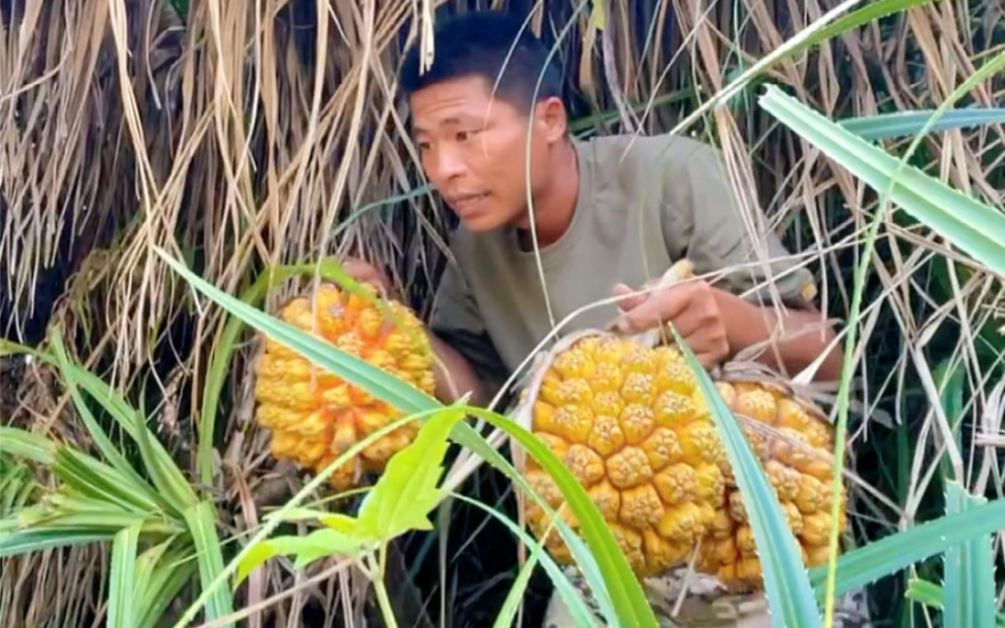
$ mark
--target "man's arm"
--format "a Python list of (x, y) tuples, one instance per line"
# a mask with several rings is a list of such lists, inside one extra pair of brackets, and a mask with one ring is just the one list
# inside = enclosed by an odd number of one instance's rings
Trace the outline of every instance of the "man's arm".
[(827, 352), (816, 372), (816, 379), (837, 380), (840, 376), (844, 354), (841, 343), (833, 343), (836, 335), (832, 328), (821, 323), (822, 315), (814, 308), (808, 307), (804, 309), (760, 307), (723, 290), (716, 290), (716, 299), (723, 316), (729, 350), (727, 358), (732, 358), (745, 348), (766, 343), (762, 351), (754, 359), (776, 370), (794, 374), (802, 370), (817, 360), (819, 356)]
[(463, 355), (434, 333), (430, 332), (428, 334), (433, 350), (437, 357), (438, 363), (434, 365), (435, 383), (435, 395), (441, 402), (449, 404), (470, 393), (468, 404), (475, 406), (486, 406), (490, 400), (482, 383), (476, 374), (470, 363)]
[[(690, 280), (661, 293), (660, 297), (629, 302), (627, 310), (649, 300), (646, 308), (628, 313), (635, 318), (631, 328), (651, 326), (660, 318), (672, 320), (705, 365), (729, 359), (750, 346), (764, 344), (756, 360), (792, 376), (828, 352), (814, 376), (818, 379), (837, 379), (844, 356), (840, 345), (827, 348), (836, 336), (811, 303), (815, 292), (813, 274), (783, 259), (790, 254), (772, 231), (754, 240), (717, 151), (710, 146), (695, 143), (686, 151), (669, 152), (665, 162), (663, 230), (671, 258), (689, 257), (697, 275), (716, 274), (726, 269), (726, 276), (712, 284)], [(760, 243), (769, 261), (759, 261), (755, 248)], [(775, 307), (771, 293), (778, 293), (782, 303)]]

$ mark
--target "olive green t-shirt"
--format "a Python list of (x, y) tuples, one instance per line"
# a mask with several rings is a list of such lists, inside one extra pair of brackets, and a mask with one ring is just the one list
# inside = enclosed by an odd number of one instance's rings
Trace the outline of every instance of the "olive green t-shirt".
[[(614, 285), (620, 282), (636, 289), (663, 274), (675, 261), (687, 256), (699, 275), (729, 267), (731, 272), (713, 283), (752, 302), (772, 303), (771, 283), (784, 304), (799, 307), (815, 295), (812, 274), (786, 259), (789, 253), (770, 231), (757, 240), (767, 249), (759, 256), (718, 154), (711, 146), (683, 136), (644, 136), (622, 135), (576, 141), (580, 178), (578, 200), (569, 229), (558, 241), (539, 249), (545, 285), (541, 281), (534, 249), (520, 246), (517, 228), (507, 227), (484, 233), (473, 233), (459, 226), (449, 247), (455, 259), (446, 268), (434, 302), (430, 329), (466, 357), (493, 393), (538, 346), (552, 328), (545, 299), (545, 288), (556, 326), (582, 307), (610, 298)], [(617, 315), (617, 304), (610, 303), (581, 312), (561, 326), (561, 334), (584, 328), (601, 328)]]

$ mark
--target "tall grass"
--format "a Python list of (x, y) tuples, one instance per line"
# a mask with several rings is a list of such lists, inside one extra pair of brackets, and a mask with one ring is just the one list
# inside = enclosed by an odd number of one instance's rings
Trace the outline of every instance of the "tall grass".
[[(244, 294), (269, 268), (351, 251), (383, 265), (422, 313), (448, 255), (444, 254), (453, 220), (424, 185), (396, 91), (394, 73), (402, 46), (419, 36), (426, 6), (442, 12), (489, 2), (164, 2), (9, 0), (0, 4), (0, 177), (2, 306), (5, 334), (31, 345), (43, 340), (51, 324), (63, 329), (67, 360), (101, 376), (142, 414), (199, 496), (213, 502), (225, 548), (259, 530), (266, 510), (293, 497), (304, 481), (265, 455), (265, 436), (251, 422), (250, 370), (257, 348), (221, 308), (195, 295), (166, 260), (177, 259), (226, 294)], [(893, 156), (902, 156), (935, 109), (980, 68), (991, 68), (1005, 45), (1005, 16), (997, 3), (958, 1), (873, 3), (890, 10), (834, 37), (821, 20), (831, 9), (859, 9), (857, 3), (640, 0), (596, 3), (605, 13), (571, 2), (492, 2), (534, 12), (530, 23), (562, 60), (577, 134), (678, 130), (716, 143), (746, 208), (760, 205), (803, 263), (821, 276), (821, 303), (829, 315), (847, 321), (841, 340), (853, 335), (847, 445), (859, 481), (850, 522), (863, 545), (967, 505), (954, 486), (995, 501), (1005, 488), (999, 460), (1005, 344), (1001, 266), (922, 213), (879, 211), (884, 188), (797, 122), (797, 112), (774, 92), (762, 103), (765, 82)], [(519, 573), (512, 533), (494, 514), (512, 512), (511, 480), (482, 465), (460, 489), (493, 512), (456, 502), (434, 531), (399, 536), (390, 548), (404, 556), (390, 604), (419, 621), (492, 622)], [(1003, 73), (999, 70), (967, 85), (951, 109), (920, 136), (906, 162), (992, 209), (1005, 205)], [(79, 625), (84, 616), (102, 616), (110, 573), (111, 544), (54, 549), (3, 560), (0, 590), (3, 625)], [(352, 616), (365, 606), (357, 571), (342, 569), (334, 580), (309, 582), (323, 567), (297, 571), (271, 560), (238, 590), (234, 605), (252, 609), (249, 626), (312, 614)], [(2, 421), (97, 455), (97, 438), (57, 376), (60, 371), (34, 359), (17, 382), (20, 402)], [(901, 599), (909, 580), (916, 599), (945, 573), (936, 551), (879, 583), (879, 599)], [(282, 281), (256, 303), (267, 311), (308, 282), (300, 276)], [(122, 444), (120, 428), (100, 413), (97, 419), (132, 466), (141, 465), (142, 452)], [(911, 602), (888, 607), (902, 621), (932, 616), (937, 605)], [(539, 575), (532, 577), (526, 610), (532, 616), (550, 585)], [(25, 581), (49, 591), (55, 582), (73, 582), (56, 596), (30, 596)], [(816, 29), (831, 37), (817, 46), (797, 45)], [(795, 52), (751, 70), (788, 42)], [(42, 467), (30, 467), (43, 487), (56, 481)], [(992, 546), (999, 563), (1005, 554), (999, 534)], [(118, 547), (131, 552), (133, 537), (123, 536)]]

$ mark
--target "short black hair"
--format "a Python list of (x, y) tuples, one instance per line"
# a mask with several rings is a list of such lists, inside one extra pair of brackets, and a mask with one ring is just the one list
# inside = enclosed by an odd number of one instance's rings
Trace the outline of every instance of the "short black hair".
[(444, 80), (469, 76), (480, 76), (486, 80), (490, 89), (494, 87), (496, 97), (506, 101), (523, 111), (529, 111), (534, 101), (551, 97), (562, 98), (562, 76), (556, 64), (548, 59), (549, 51), (520, 18), (508, 13), (487, 10), (463, 13), (439, 20), (434, 30), (434, 57), (432, 65), (420, 76), (420, 41), (418, 37), (401, 65), (400, 82), (406, 95)]

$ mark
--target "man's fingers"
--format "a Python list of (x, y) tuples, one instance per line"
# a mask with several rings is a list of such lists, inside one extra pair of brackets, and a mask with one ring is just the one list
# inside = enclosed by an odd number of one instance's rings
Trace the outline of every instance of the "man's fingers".
[(617, 297), (616, 305), (623, 311), (629, 311), (637, 307), (647, 299), (650, 295), (647, 293), (640, 293), (623, 284), (617, 284), (612, 291), (612, 296)]
[(622, 332), (635, 333), (649, 329), (661, 324), (666, 320), (675, 320), (688, 306), (688, 296), (687, 291), (670, 288), (666, 290), (654, 293), (646, 300), (623, 315), (618, 323), (618, 327)]

